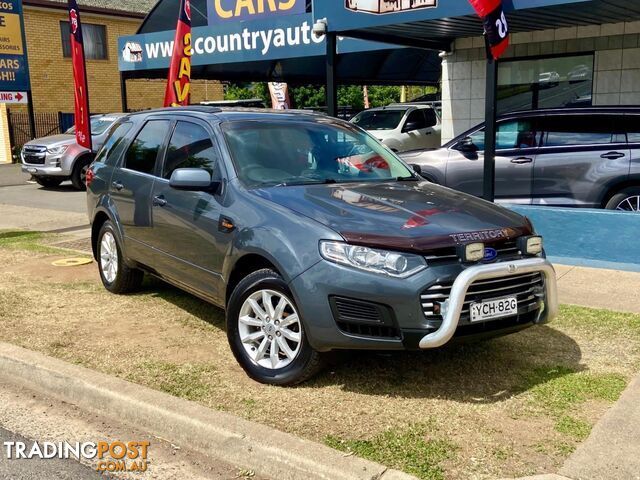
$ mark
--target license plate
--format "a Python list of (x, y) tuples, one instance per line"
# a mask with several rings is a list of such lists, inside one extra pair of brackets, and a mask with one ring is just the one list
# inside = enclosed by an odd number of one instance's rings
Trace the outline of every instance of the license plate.
[(470, 304), (471, 322), (478, 322), (509, 316), (516, 315), (518, 310), (517, 299), (516, 297), (507, 297), (502, 299), (490, 300)]

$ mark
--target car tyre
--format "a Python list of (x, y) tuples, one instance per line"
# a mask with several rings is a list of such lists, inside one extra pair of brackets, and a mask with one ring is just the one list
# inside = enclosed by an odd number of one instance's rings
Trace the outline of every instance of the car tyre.
[(50, 177), (34, 177), (35, 181), (41, 186), (45, 188), (54, 188), (60, 186), (63, 180), (61, 179)]
[(86, 190), (86, 173), (89, 167), (92, 162), (92, 157), (86, 156), (78, 159), (75, 163), (72, 173), (71, 177), (71, 181), (75, 189), (82, 191)]
[(640, 186), (626, 188), (615, 194), (607, 203), (605, 208), (609, 210), (625, 211), (629, 212), (640, 213)]
[(101, 228), (98, 234), (96, 248), (99, 271), (102, 282), (105, 288), (109, 291), (116, 294), (124, 294), (133, 292), (139, 289), (143, 280), (144, 274), (141, 270), (128, 267), (125, 262), (122, 254), (122, 250), (119, 239), (112, 222), (106, 221)]
[(278, 273), (270, 269), (263, 269), (252, 273), (239, 282), (232, 293), (228, 304), (226, 317), (228, 341), (236, 360), (251, 378), (261, 383), (281, 386), (294, 385), (305, 381), (320, 371), (323, 366), (323, 356), (312, 348), (308, 341), (299, 312), (291, 292), (286, 283)]

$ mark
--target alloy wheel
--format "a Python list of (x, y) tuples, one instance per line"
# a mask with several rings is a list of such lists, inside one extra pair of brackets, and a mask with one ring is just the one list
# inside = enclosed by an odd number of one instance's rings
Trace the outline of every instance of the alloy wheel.
[(616, 206), (616, 210), (621, 211), (640, 213), (640, 195), (634, 195), (628, 197), (623, 200)]
[(268, 369), (280, 369), (289, 365), (298, 355), (301, 349), (303, 332), (300, 320), (292, 301), (280, 292), (265, 289), (254, 292), (245, 300), (240, 310), (238, 321), (238, 329), (241, 342), (249, 358), (256, 364)]
[(103, 276), (108, 283), (112, 283), (116, 280), (118, 272), (118, 254), (116, 241), (114, 235), (107, 230), (102, 237), (100, 245), (100, 265)]

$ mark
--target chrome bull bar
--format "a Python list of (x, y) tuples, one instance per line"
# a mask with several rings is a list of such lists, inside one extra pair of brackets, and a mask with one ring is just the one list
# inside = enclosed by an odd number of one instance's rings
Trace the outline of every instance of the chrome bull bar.
[(420, 340), (419, 347), (423, 349), (436, 348), (446, 344), (453, 336), (457, 328), (467, 292), (471, 284), (478, 280), (490, 279), (537, 272), (544, 274), (545, 278), (544, 286), (545, 290), (543, 301), (545, 306), (540, 310), (534, 323), (540, 324), (550, 322), (558, 313), (557, 283), (555, 271), (551, 263), (544, 258), (532, 258), (486, 265), (479, 265), (467, 268), (456, 278), (452, 286), (450, 296), (442, 305), (441, 309), (443, 321), (439, 329), (425, 336)]

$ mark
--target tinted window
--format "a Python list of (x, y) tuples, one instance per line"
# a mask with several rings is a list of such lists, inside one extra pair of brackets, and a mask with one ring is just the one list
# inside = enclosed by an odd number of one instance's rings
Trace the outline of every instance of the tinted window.
[(187, 122), (178, 122), (172, 136), (168, 148), (163, 173), (164, 179), (170, 179), (171, 175), (175, 169), (182, 168), (202, 168), (210, 172), (214, 179), (217, 178), (218, 164), (218, 156), (217, 151), (212, 142), (209, 134), (204, 128), (199, 125)]
[(222, 126), (238, 176), (248, 186), (286, 186), (300, 184), (382, 181), (395, 180), (399, 177), (413, 176), (408, 168), (394, 155), (370, 136), (349, 124), (335, 123), (328, 119), (319, 122), (300, 121), (296, 122), (266, 122), (252, 121), (223, 123)]
[[(108, 58), (107, 52), (106, 25), (101, 25), (82, 23), (82, 30), (85, 55), (88, 60), (97, 59), (104, 60)], [(63, 54), (64, 59), (72, 56), (71, 52), (70, 29), (68, 20), (60, 22)]]
[(424, 114), (422, 109), (418, 109), (410, 113), (405, 124), (406, 125), (412, 124), (412, 129), (417, 129), (415, 130), (427, 128), (427, 122)]
[(164, 141), (169, 128), (170, 122), (166, 120), (154, 120), (147, 122), (136, 138), (127, 152), (126, 156), (125, 167), (131, 170), (149, 174), (154, 172), (155, 165), (160, 147)]
[(126, 144), (125, 138), (127, 133), (131, 130), (133, 124), (126, 122), (114, 126), (111, 131), (107, 140), (97, 156), (96, 162), (103, 162), (110, 165), (115, 165), (117, 162)]
[(437, 125), (437, 116), (435, 110), (431, 109), (426, 109), (428, 110), (423, 110), (423, 112), (426, 118), (426, 122), (428, 127), (429, 127)]
[[(538, 146), (540, 135), (536, 130), (533, 120), (515, 120), (499, 123), (497, 127), (496, 138), (496, 150), (500, 150), (530, 148)], [(484, 141), (485, 131), (482, 129), (469, 136), (479, 152), (484, 150)]]
[(611, 143), (612, 139), (613, 128), (612, 117), (608, 116), (563, 116), (548, 116), (543, 120), (544, 140), (544, 146), (550, 147), (557, 146), (568, 146), (598, 144), (604, 144)]
[(624, 122), (627, 134), (628, 142), (631, 143), (640, 143), (640, 115), (626, 115), (624, 118)]

